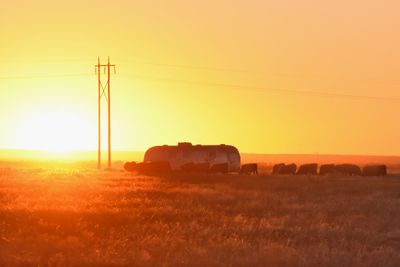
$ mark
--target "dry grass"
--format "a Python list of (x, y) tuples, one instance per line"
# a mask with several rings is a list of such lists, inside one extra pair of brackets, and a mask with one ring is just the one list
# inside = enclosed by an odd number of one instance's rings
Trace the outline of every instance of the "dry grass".
[(122, 172), (108, 172), (35, 169), (31, 170), (2, 169), (0, 175), (0, 266), (335, 266), (400, 266), (400, 179), (396, 177), (375, 178), (355, 177), (321, 177), (261, 176), (257, 177), (228, 175), (220, 176), (183, 175), (165, 178), (137, 176)]

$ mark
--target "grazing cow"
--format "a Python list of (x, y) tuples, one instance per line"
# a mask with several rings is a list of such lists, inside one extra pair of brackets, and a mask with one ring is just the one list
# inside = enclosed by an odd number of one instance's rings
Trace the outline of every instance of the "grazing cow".
[(297, 166), (297, 165), (293, 163), (291, 164), (287, 164), (281, 167), (278, 172), (280, 174), (287, 174), (285, 175), (289, 174), (293, 175), (296, 174)]
[(240, 169), (239, 174), (246, 174), (253, 175), (251, 174), (258, 175), (258, 165), (255, 163), (251, 163), (249, 164), (243, 164)]
[(127, 171), (132, 172), (136, 170), (136, 162), (132, 161), (133, 162), (126, 162), (124, 165), (124, 169)]
[(317, 163), (312, 163), (310, 164), (304, 164), (299, 167), (299, 169), (296, 174), (299, 175), (317, 175), (318, 165)]
[(185, 164), (180, 167), (180, 170), (186, 172), (197, 172), (199, 173), (204, 172), (208, 172), (209, 168), (210, 168), (210, 164), (208, 162), (204, 163), (194, 163), (190, 162)]
[(387, 174), (387, 169), (386, 165), (367, 165), (363, 167), (362, 174), (364, 176), (386, 176)]
[(279, 174), (280, 169), (286, 165), (283, 163), (279, 163), (281, 164), (275, 164), (273, 167), (272, 173), (273, 175), (278, 174)]
[(166, 161), (152, 161), (154, 162), (149, 162), (148, 165), (150, 171), (153, 172), (159, 173), (163, 173), (171, 171), (170, 163)]
[(324, 175), (330, 175), (335, 173), (335, 165), (333, 164), (324, 164), (320, 166), (320, 168), (319, 175), (323, 176)]
[(194, 166), (194, 170), (197, 172), (201, 173), (208, 172), (210, 168), (210, 164), (207, 162), (203, 163), (196, 163)]
[(220, 164), (216, 164), (212, 165), (210, 169), (209, 168), (209, 172), (214, 173), (228, 173), (229, 168), (228, 167), (228, 163), (218, 163)]
[(297, 167), (297, 165), (293, 163), (291, 164), (285, 164), (282, 163), (274, 165), (273, 169), (272, 174), (292, 174), (292, 175), (296, 173)]
[(146, 172), (146, 169), (147, 163), (143, 162), (138, 162), (140, 163), (136, 163), (135, 166), (135, 170), (138, 172)]
[(188, 163), (181, 165), (180, 170), (186, 172), (193, 172), (194, 170), (195, 164), (193, 162), (189, 162), (191, 163)]
[(340, 165), (336, 165), (335, 168), (336, 173), (343, 175), (351, 175), (349, 176), (358, 175), (362, 175), (361, 170), (359, 166), (352, 164), (338, 164)]

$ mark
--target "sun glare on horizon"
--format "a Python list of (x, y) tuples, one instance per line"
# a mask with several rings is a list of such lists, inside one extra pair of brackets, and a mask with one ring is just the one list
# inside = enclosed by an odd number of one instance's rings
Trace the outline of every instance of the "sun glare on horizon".
[(65, 153), (70, 152), (73, 150), (81, 150), (88, 149), (88, 140), (90, 140), (90, 127), (83, 117), (70, 111), (60, 110), (52, 111), (54, 110), (39, 110), (26, 115), (19, 123), (19, 136), (21, 148), (26, 149), (42, 150), (54, 153)]

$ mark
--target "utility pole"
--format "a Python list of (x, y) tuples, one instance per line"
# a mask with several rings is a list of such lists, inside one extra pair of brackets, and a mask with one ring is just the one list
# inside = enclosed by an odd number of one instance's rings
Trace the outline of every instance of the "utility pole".
[[(98, 76), (98, 169), (101, 169), (101, 99), (104, 97), (107, 102), (108, 106), (108, 165), (107, 165), (110, 169), (111, 165), (111, 106), (110, 83), (110, 72), (111, 66), (114, 70), (114, 75), (116, 72), (115, 65), (110, 65), (110, 59), (108, 56), (108, 64), (100, 64), (100, 58), (98, 58), (98, 63), (95, 67), (95, 70)], [(104, 87), (101, 81), (101, 69), (103, 68), (105, 74), (107, 71), (107, 82)], [(105, 91), (107, 87), (107, 92)]]

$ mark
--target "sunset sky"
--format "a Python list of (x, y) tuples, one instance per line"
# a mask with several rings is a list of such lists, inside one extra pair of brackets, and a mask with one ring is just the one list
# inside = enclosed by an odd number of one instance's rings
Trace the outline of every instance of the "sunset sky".
[(400, 125), (398, 117), (400, 101), (400, 4), (394, 0), (276, 1), (247, 0), (159, 1), (80, 1), (76, 0), (62, 1), (47, 0), (25, 1), (2, 1), (0, 8), (0, 69), (0, 125), (0, 149), (83, 150), (97, 150), (97, 78), (93, 70), (99, 56), (104, 64), (108, 55), (117, 67), (117, 74), (112, 76), (112, 143), (115, 150), (144, 150), (150, 146), (162, 144), (174, 144), (180, 141), (205, 144), (233, 144), (242, 152), (269, 153), (308, 153), (400, 155)]

